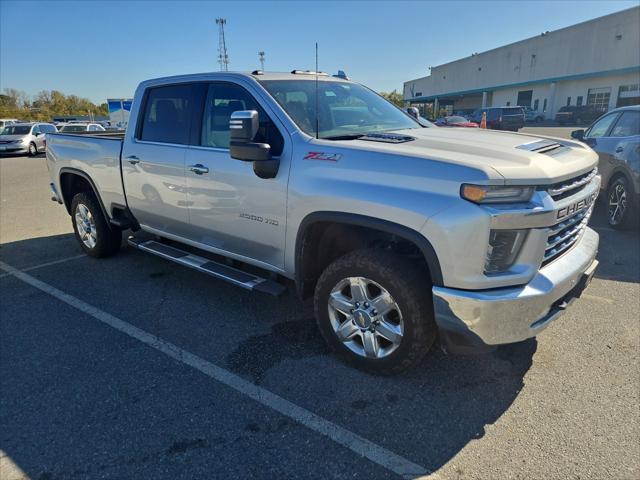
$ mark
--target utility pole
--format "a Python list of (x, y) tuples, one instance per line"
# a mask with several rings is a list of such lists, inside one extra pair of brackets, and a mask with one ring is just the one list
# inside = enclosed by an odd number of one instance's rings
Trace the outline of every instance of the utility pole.
[(218, 53), (218, 62), (220, 65), (220, 71), (228, 71), (229, 59), (226, 44), (224, 30), (224, 26), (226, 23), (226, 19), (222, 18), (216, 18), (215, 22), (218, 26), (219, 38)]
[(259, 51), (261, 52), (258, 52), (260, 64), (261, 64), (261, 71), (264, 71), (265, 53), (264, 51)]

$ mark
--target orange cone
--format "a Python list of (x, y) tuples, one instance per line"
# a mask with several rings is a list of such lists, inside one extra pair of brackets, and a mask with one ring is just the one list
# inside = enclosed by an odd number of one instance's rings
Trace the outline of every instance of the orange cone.
[(486, 118), (486, 116), (487, 118), (486, 111), (482, 113), (482, 116), (479, 128), (486, 129), (487, 127)]

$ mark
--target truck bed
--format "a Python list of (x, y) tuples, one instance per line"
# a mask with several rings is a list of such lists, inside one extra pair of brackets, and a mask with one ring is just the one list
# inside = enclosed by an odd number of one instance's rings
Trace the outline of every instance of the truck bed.
[(92, 182), (98, 193), (109, 216), (111, 216), (113, 206), (121, 206), (126, 205), (121, 175), (120, 158), (124, 136), (124, 131), (106, 131), (104, 132), (92, 132), (56, 133), (47, 135), (47, 163), (58, 192), (65, 192), (61, 187), (61, 179), (65, 172), (76, 172), (84, 173)]

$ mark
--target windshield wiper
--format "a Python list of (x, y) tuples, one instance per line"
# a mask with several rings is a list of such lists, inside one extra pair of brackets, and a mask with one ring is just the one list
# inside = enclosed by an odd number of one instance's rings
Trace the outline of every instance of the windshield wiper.
[(353, 140), (358, 139), (367, 135), (368, 134), (364, 134), (360, 133), (362, 134), (353, 134), (337, 135), (333, 136), (321, 137), (321, 139), (332, 140)]

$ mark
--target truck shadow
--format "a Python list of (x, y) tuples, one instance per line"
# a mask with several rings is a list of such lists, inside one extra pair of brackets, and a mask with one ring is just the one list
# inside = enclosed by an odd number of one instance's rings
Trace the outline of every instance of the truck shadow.
[[(450, 460), (471, 441), (484, 437), (486, 426), (493, 424), (510, 408), (524, 386), (524, 377), (531, 367), (538, 340), (532, 339), (516, 344), (502, 346), (488, 354), (461, 356), (445, 355), (437, 343), (417, 367), (401, 375), (391, 377), (370, 375), (343, 364), (329, 352), (311, 317), (300, 320), (273, 324), (270, 333), (247, 337), (226, 359), (226, 367), (278, 393), (284, 390), (288, 399), (300, 404), (320, 415), (418, 463), (434, 473)], [(277, 316), (281, 308), (268, 308), (265, 313)], [(291, 390), (297, 391), (296, 398), (291, 397)]]
[(616, 281), (636, 283), (640, 283), (640, 232), (637, 228), (630, 230), (615, 230), (608, 226), (606, 218), (606, 209), (602, 201), (598, 201), (595, 207), (593, 215), (589, 223), (590, 227), (597, 231), (600, 236), (599, 250), (597, 258), (600, 263), (595, 274), (596, 278)]
[[(105, 261), (81, 260), (56, 265), (52, 271), (37, 270), (29, 274), (49, 279), (55, 271), (55, 286), (160, 337), (220, 365), (313, 412), (433, 471), (437, 470), (449, 461), (471, 441), (484, 436), (486, 426), (493, 424), (510, 408), (524, 386), (537, 346), (536, 339), (499, 348), (491, 353), (475, 356), (448, 356), (435, 346), (420, 365), (405, 374), (391, 377), (373, 376), (346, 366), (329, 353), (315, 325), (309, 302), (301, 302), (293, 295), (277, 298), (253, 294), (132, 250), (126, 248), (122, 254)], [(0, 256), (3, 261), (19, 268), (55, 261), (46, 250), (57, 244), (54, 257), (63, 258), (80, 253), (72, 235), (68, 234), (2, 244)], [(140, 442), (139, 431), (151, 431), (162, 436), (162, 426), (154, 424), (122, 424), (92, 409), (105, 429), (119, 432), (118, 438), (127, 437), (133, 442)], [(162, 326), (155, 329), (155, 321), (137, 312), (135, 303), (119, 307), (110, 298), (127, 298), (126, 290), (134, 284), (144, 288), (145, 310), (150, 312), (159, 303), (155, 316), (168, 314)], [(97, 388), (102, 398), (95, 404), (114, 405), (124, 413), (130, 408), (115, 391)], [(236, 338), (225, 344), (221, 338), (205, 334), (209, 331), (222, 331), (232, 313)], [(163, 396), (145, 395), (145, 409), (150, 412), (166, 410), (167, 406)], [(50, 440), (40, 437), (42, 432), (24, 430), (12, 438), (41, 444)], [(39, 458), (15, 458), (37, 478)], [(189, 414), (175, 419), (174, 431), (191, 429)], [(62, 431), (56, 432), (56, 438), (65, 436), (65, 423), (54, 418), (42, 418), (43, 423), (56, 423)], [(63, 442), (51, 446), (62, 459), (67, 453)], [(127, 372), (118, 372), (108, 383), (126, 384), (130, 379), (116, 377)], [(86, 444), (103, 441), (90, 432), (84, 432)], [(85, 277), (93, 280), (93, 294), (86, 296)], [(205, 314), (216, 305), (227, 312), (218, 316)], [(164, 298), (161, 290), (171, 284), (172, 295)], [(61, 384), (53, 395), (69, 396)], [(69, 367), (63, 363), (51, 366), (52, 372)], [(15, 402), (15, 409), (32, 408)], [(63, 418), (70, 412), (60, 411), (56, 414)], [(190, 382), (172, 388), (189, 388)], [(207, 455), (207, 449), (201, 449), (201, 455)], [(182, 291), (179, 285), (189, 285)], [(179, 317), (169, 313), (179, 311)]]

